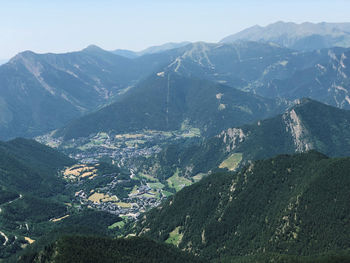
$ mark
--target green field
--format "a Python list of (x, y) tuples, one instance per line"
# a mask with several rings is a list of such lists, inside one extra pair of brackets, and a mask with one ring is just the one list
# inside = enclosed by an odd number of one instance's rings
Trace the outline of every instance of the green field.
[(148, 186), (152, 189), (163, 189), (165, 187), (164, 184), (163, 184), (159, 182), (155, 183), (147, 183)]
[(173, 193), (163, 190), (162, 189), (162, 194), (166, 197), (172, 196), (173, 194)]
[(242, 154), (240, 153), (235, 153), (231, 155), (219, 165), (219, 168), (226, 168), (230, 171), (234, 171), (237, 167), (241, 161), (242, 159)]
[(208, 174), (202, 173), (200, 173), (192, 177), (195, 182), (197, 182), (201, 180), (201, 179), (207, 175)]
[(179, 233), (180, 227), (176, 227), (173, 231), (169, 233), (169, 237), (165, 242), (169, 244), (174, 244), (172, 245), (178, 246), (180, 243), (183, 237), (183, 234)]
[(183, 187), (191, 185), (192, 183), (189, 179), (182, 177), (179, 176), (179, 170), (177, 170), (175, 174), (171, 177), (167, 179), (168, 184), (170, 188), (174, 188), (176, 191), (176, 192), (181, 190)]
[(150, 175), (142, 173), (138, 173), (138, 177), (141, 179), (143, 178), (153, 182), (157, 182), (159, 181), (158, 179), (153, 177)]
[(125, 223), (124, 221), (121, 221), (117, 222), (108, 227), (108, 229), (113, 229), (117, 227), (120, 229), (124, 227)]

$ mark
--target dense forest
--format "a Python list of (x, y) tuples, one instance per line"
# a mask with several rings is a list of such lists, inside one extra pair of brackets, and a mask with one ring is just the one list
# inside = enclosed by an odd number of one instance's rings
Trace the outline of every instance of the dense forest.
[(165, 263), (180, 262), (187, 263), (206, 262), (206, 260), (202, 259), (181, 251), (173, 246), (159, 243), (143, 238), (132, 237), (125, 239), (115, 239), (103, 237), (85, 236), (64, 236), (51, 245), (45, 247), (40, 253), (22, 256), (19, 262), (25, 263), (34, 262), (47, 263), (51, 262), (60, 263), (75, 263), (80, 262), (89, 263), (87, 262), (95, 263), (99, 262), (104, 263), (112, 262), (119, 263)]
[(201, 255), (214, 261), (219, 259), (272, 253), (276, 254), (308, 256), (347, 249), (350, 245), (349, 241), (350, 230), (348, 222), (350, 218), (348, 189), (350, 185), (350, 158), (329, 158), (315, 151), (293, 155), (283, 155), (263, 161), (257, 161), (247, 166), (237, 173), (219, 173), (210, 175), (198, 183), (184, 189), (157, 208), (150, 211), (137, 223), (131, 231), (157, 240), (171, 242), (179, 247)]

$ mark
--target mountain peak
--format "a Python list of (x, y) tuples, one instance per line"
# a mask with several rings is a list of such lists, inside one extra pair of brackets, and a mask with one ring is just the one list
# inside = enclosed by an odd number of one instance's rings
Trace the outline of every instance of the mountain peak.
[(105, 50), (96, 45), (91, 44), (91, 45), (88, 46), (81, 51), (90, 52), (106, 52)]
[(23, 58), (30, 58), (38, 54), (35, 53), (35, 52), (28, 50), (21, 52), (16, 55), (9, 60), (9, 62), (14, 62), (19, 60)]

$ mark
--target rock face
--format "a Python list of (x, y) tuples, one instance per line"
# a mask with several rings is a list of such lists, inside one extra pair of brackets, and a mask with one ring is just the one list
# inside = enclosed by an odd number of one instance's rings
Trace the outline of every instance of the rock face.
[(222, 138), (224, 144), (227, 145), (226, 150), (228, 152), (234, 151), (237, 146), (244, 141), (244, 140), (246, 136), (241, 128), (230, 128), (225, 131), (221, 132), (221, 134), (217, 137)]
[(286, 130), (291, 134), (295, 147), (296, 152), (302, 152), (310, 150), (314, 148), (313, 146), (308, 140), (310, 136), (309, 132), (307, 131), (298, 115), (297, 114), (293, 108), (292, 110), (287, 113), (283, 114), (282, 118), (283, 118), (284, 121), (286, 126)]

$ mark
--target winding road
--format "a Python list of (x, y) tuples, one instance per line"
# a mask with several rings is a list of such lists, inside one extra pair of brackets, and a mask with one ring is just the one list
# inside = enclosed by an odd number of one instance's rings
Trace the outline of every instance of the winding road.
[[(16, 198), (0, 205), (0, 209), (0, 213), (2, 212), (2, 208), (1, 207), (2, 207), (6, 205), (10, 204), (18, 200), (23, 198), (22, 194), (20, 194), (19, 197)], [(7, 244), (9, 239), (8, 238), (4, 232), (0, 231), (0, 235), (4, 237), (5, 240), (2, 245), (6, 245)]]

